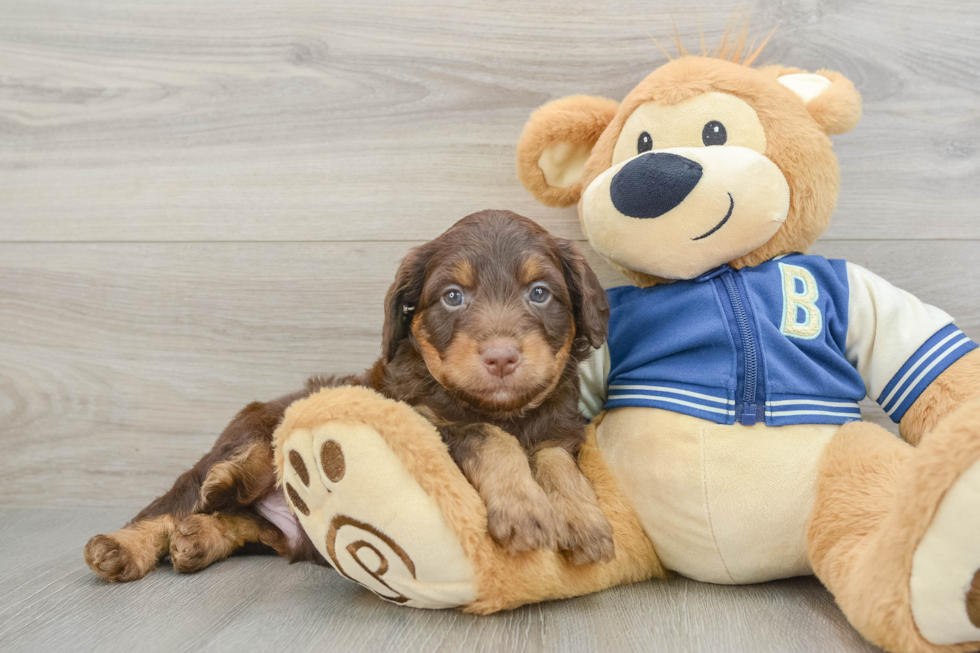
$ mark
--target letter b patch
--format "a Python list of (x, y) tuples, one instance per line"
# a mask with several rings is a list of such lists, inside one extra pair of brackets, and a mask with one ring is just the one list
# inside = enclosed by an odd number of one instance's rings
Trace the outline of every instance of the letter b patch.
[(810, 271), (800, 266), (779, 263), (783, 288), (783, 311), (780, 330), (785, 336), (809, 340), (815, 338), (821, 333), (823, 325), (822, 315), (816, 303), (819, 296), (819, 290), (815, 279)]

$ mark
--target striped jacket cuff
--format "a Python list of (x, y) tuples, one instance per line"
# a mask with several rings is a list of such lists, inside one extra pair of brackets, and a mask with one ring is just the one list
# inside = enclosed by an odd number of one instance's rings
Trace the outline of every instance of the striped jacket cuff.
[(877, 401), (895, 423), (899, 422), (910, 407), (926, 388), (947, 368), (965, 354), (979, 346), (954, 325), (950, 324), (937, 332), (924, 343), (905, 363), (886, 385)]

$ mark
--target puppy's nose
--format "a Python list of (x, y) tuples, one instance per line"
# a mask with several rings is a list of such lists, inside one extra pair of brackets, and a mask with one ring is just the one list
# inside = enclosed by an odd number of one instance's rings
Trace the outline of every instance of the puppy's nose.
[(662, 152), (645, 154), (632, 160), (616, 173), (610, 184), (610, 194), (613, 205), (621, 214), (636, 218), (656, 218), (668, 212), (680, 204), (690, 193), (698, 183), (703, 173), (702, 166), (693, 160), (671, 153)]
[(520, 356), (518, 349), (514, 344), (508, 343), (492, 343), (482, 349), (481, 356), (485, 367), (492, 374), (503, 378), (513, 373), (517, 366)]

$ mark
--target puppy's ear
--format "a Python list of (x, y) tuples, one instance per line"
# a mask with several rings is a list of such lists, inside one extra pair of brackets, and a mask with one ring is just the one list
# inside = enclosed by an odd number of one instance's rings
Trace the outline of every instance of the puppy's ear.
[(557, 238), (560, 247), (563, 273), (571, 297), (576, 329), (576, 339), (584, 338), (593, 348), (599, 348), (607, 338), (610, 309), (607, 296), (596, 275), (573, 242)]
[(530, 117), (518, 142), (517, 153), (518, 174), (525, 187), (541, 202), (549, 206), (568, 206), (577, 202), (582, 192), (581, 182), (584, 166), (597, 140), (616, 115), (618, 103), (607, 98), (576, 95), (555, 100), (537, 109)]
[(391, 362), (402, 340), (408, 337), (413, 319), (419, 302), (425, 281), (427, 265), (434, 251), (430, 243), (412, 249), (399, 265), (395, 280), (388, 290), (385, 301), (385, 318), (382, 341), (382, 356), (386, 362)]

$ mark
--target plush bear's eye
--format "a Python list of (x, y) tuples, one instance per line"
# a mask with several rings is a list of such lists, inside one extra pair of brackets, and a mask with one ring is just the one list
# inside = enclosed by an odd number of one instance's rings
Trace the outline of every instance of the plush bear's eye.
[(702, 141), (705, 146), (724, 145), (727, 140), (727, 132), (723, 124), (715, 119), (705, 124), (702, 134)]
[(648, 132), (644, 131), (639, 135), (637, 143), (637, 154), (641, 154), (648, 151), (652, 150), (653, 144), (652, 138)]

